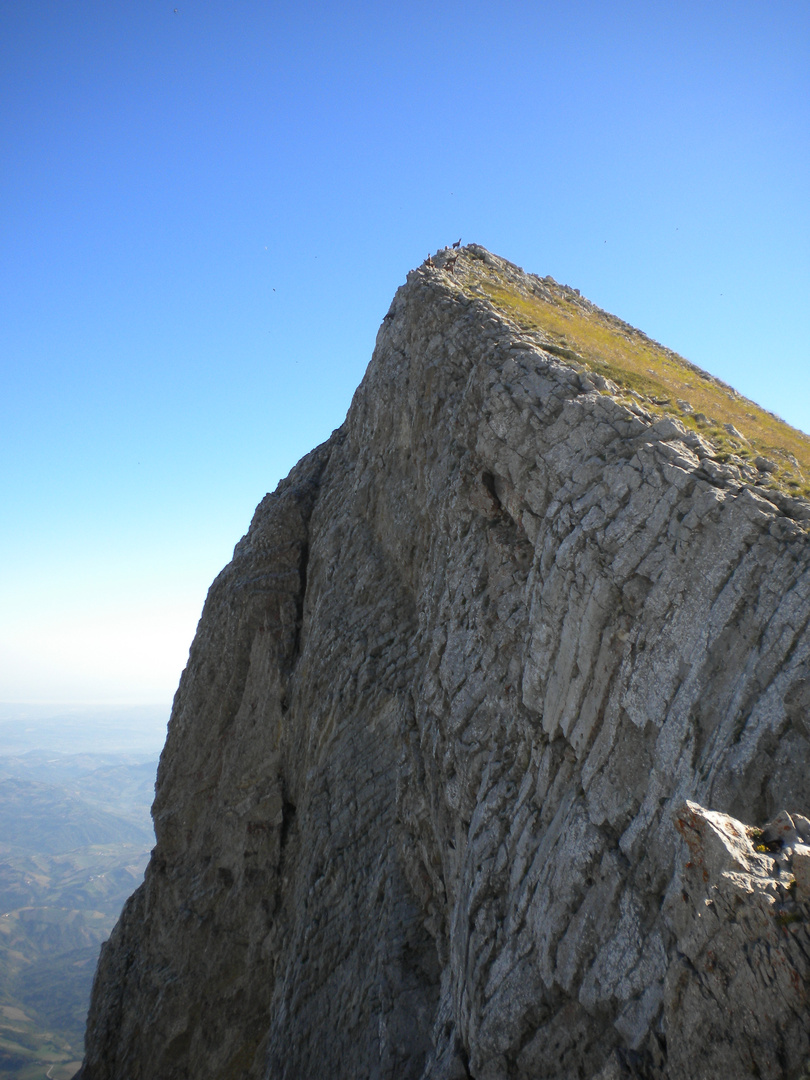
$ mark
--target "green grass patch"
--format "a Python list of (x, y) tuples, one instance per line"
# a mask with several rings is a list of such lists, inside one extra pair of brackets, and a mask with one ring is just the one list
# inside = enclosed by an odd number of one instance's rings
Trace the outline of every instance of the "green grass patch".
[[(758, 456), (774, 463), (773, 472), (759, 474), (768, 485), (794, 495), (810, 498), (810, 438), (665, 347), (549, 278), (535, 279), (497, 269), (474, 257), (465, 261), (462, 289), (474, 282), (496, 308), (524, 330), (542, 335), (545, 348), (568, 361), (613, 381), (622, 391), (642, 397), (644, 409), (655, 415), (673, 415), (716, 447), (718, 460), (752, 466)], [(742, 437), (726, 430), (730, 424)]]
[(782, 913), (776, 916), (776, 921), (779, 926), (785, 927), (801, 920), (803, 916), (798, 912), (791, 912), (789, 913)]

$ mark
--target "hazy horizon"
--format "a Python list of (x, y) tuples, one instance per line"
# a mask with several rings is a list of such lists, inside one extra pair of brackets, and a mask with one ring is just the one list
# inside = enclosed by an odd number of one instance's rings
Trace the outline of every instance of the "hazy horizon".
[(16, 756), (40, 749), (60, 754), (91, 753), (137, 753), (157, 756), (163, 748), (171, 704), (124, 705), (89, 703), (26, 703), (0, 702), (0, 756)]

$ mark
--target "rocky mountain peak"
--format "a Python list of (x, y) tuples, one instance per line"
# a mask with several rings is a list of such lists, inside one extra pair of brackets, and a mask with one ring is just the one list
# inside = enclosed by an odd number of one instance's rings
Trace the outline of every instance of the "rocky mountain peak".
[(153, 813), (158, 841), (143, 885), (128, 903), (99, 960), (82, 1079), (380, 1077), (437, 1079), (800, 1077), (810, 1059), (809, 976), (810, 565), (807, 438), (554, 279), (534, 277), (476, 245), (438, 252), (407, 276), (380, 328), (373, 357), (343, 425), (261, 502), (230, 563), (212, 585), (174, 704)]

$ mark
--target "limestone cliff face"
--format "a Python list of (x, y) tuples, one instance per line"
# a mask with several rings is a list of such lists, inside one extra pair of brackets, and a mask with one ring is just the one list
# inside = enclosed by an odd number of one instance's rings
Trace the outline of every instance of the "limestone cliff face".
[(810, 548), (806, 506), (755, 486), (676, 420), (647, 412), (522, 330), (470, 282), (481, 271), (520, 286), (519, 270), (473, 246), (462, 250), (455, 272), (425, 265), (397, 293), (345, 423), (262, 501), (231, 562), (213, 584), (174, 704), (154, 805), (157, 844), (143, 886), (133, 895), (99, 961), (81, 1080), (302, 1080), (306, 1078), (662, 1078), (803, 1077), (810, 1062), (810, 821)]

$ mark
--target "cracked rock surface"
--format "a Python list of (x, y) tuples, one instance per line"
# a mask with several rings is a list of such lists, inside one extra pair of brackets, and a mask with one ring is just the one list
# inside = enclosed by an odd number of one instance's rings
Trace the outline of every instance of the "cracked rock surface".
[(441, 264), (412, 271), (382, 324), (373, 358), (344, 424), (260, 503), (247, 534), (211, 588), (174, 705), (153, 809), (157, 842), (143, 885), (131, 898), (99, 960), (81, 1080), (297, 1080), (325, 1077), (451, 1080), (803, 1077), (810, 1065), (810, 673), (810, 546), (801, 501), (766, 498), (673, 418), (656, 418), (617, 400), (609, 385), (541, 346), (486, 300), (462, 288), (465, 260), (478, 260), (514, 276), (517, 269), (478, 248), (468, 248), (451, 275)]

